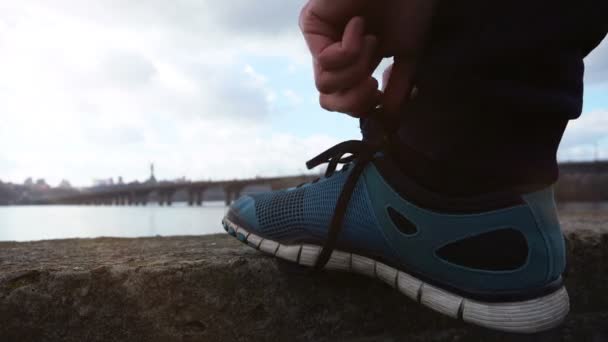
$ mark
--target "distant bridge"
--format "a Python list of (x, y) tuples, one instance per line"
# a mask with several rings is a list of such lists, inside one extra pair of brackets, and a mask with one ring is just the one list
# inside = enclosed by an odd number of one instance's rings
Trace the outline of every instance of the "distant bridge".
[(580, 162), (564, 162), (559, 164), (560, 173), (565, 174), (608, 174), (608, 161), (582, 161)]
[(148, 183), (121, 185), (99, 187), (94, 189), (86, 189), (77, 194), (63, 197), (45, 199), (44, 204), (100, 205), (147, 205), (152, 194), (156, 194), (159, 205), (172, 205), (174, 194), (179, 191), (186, 191), (188, 195), (188, 202), (189, 206), (202, 205), (204, 192), (208, 189), (218, 187), (223, 189), (225, 193), (225, 201), (227, 205), (240, 196), (243, 189), (248, 186), (257, 185), (268, 185), (274, 190), (292, 186), (315, 179), (316, 175), (301, 175), (285, 177), (264, 178), (218, 181), (168, 182)]
[[(155, 193), (159, 205), (172, 205), (174, 194), (179, 191), (186, 191), (189, 206), (202, 205), (204, 192), (210, 188), (223, 188), (225, 195), (225, 203), (229, 204), (240, 196), (243, 188), (254, 185), (268, 185), (274, 190), (280, 189), (311, 181), (318, 177), (314, 175), (300, 175), (296, 176), (265, 178), (259, 178), (236, 180), (211, 181), (172, 182), (144, 183), (108, 186), (86, 189), (77, 194), (38, 201), (38, 204), (63, 204), (86, 205), (145, 205), (150, 201), (151, 195)], [(559, 168), (562, 175), (570, 175), (591, 174), (595, 175), (608, 174), (608, 161), (598, 161), (594, 162), (572, 162), (560, 163)]]

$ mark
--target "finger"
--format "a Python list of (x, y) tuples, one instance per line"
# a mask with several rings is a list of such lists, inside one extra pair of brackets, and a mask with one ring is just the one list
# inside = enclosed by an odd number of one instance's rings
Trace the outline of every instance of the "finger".
[(339, 32), (330, 24), (320, 18), (311, 11), (310, 2), (302, 9), (300, 16), (300, 28), (309, 49), (313, 58), (317, 58), (319, 54), (329, 46), (340, 40)]
[(329, 70), (341, 68), (352, 63), (360, 56), (364, 41), (365, 23), (363, 18), (359, 17), (354, 17), (349, 21), (344, 30), (342, 40), (334, 43), (326, 47), (318, 56), (318, 62), (324, 69)]
[(382, 86), (381, 88), (383, 92), (385, 91), (389, 81), (393, 65), (391, 64), (383, 71), (382, 82)]
[(370, 88), (370, 92), (368, 96), (369, 102), (365, 103), (359, 107), (361, 109), (355, 109), (347, 113), (349, 115), (356, 118), (364, 118), (369, 116), (372, 112), (372, 110), (380, 104), (382, 93), (378, 88), (378, 82), (376, 81), (374, 87)]
[(321, 107), (329, 111), (342, 112), (357, 117), (363, 117), (380, 102), (380, 93), (378, 89), (378, 83), (376, 79), (370, 77), (367, 81), (359, 83), (357, 86), (348, 90), (331, 94), (320, 94), (320, 103)]
[(361, 81), (369, 78), (379, 63), (376, 52), (378, 44), (376, 37), (372, 36), (365, 36), (361, 55), (355, 60), (353, 64), (341, 69), (326, 71), (319, 62), (318, 72), (315, 79), (317, 88), (320, 92), (328, 94), (348, 89), (352, 87)]
[(334, 43), (331, 39), (321, 34), (308, 33), (304, 33), (304, 37), (307, 44), (310, 52), (313, 58), (316, 59), (323, 50)]
[(412, 78), (414, 70), (414, 62), (408, 59), (395, 57), (395, 59), (388, 76), (388, 80), (382, 96), (382, 104), (385, 110), (389, 113), (394, 113), (398, 112), (409, 96), (409, 94), (412, 84)]

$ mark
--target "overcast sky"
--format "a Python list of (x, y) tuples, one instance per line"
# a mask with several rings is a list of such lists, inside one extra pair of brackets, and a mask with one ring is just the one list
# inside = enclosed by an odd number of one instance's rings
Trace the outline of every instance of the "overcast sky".
[[(147, 178), (149, 162), (155, 162), (158, 178), (221, 179), (303, 173), (306, 160), (341, 140), (359, 138), (356, 120), (319, 109), (307, 50), (297, 29), (297, 16), (303, 0), (233, 0), (217, 1), (185, 0), (162, 1), (108, 0), (0, 0), (0, 174), (0, 180), (21, 183), (26, 177), (45, 178), (54, 185), (64, 178), (78, 185), (90, 185), (93, 179), (123, 176), (127, 181)], [(608, 158), (608, 80), (608, 43), (604, 42), (587, 61), (585, 108), (581, 119), (571, 124), (559, 154), (561, 159), (590, 159), (597, 141), (604, 157)]]

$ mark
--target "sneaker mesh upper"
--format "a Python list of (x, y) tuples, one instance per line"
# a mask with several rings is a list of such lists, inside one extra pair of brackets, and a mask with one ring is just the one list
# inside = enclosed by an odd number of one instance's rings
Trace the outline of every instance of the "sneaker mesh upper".
[(261, 229), (270, 237), (280, 239), (292, 234), (301, 235), (304, 225), (304, 189), (300, 188), (292, 191), (286, 191), (286, 190), (258, 195), (254, 195), (256, 211)]
[[(324, 178), (317, 182), (298, 188), (254, 195), (256, 213), (260, 226), (261, 233), (268, 238), (284, 242), (306, 241), (317, 240), (322, 243), (326, 238), (329, 225), (340, 193), (349, 171), (339, 172), (328, 178)], [(379, 234), (377, 221), (370, 205), (368, 194), (364, 183), (361, 178), (354, 191), (345, 214), (343, 228), (338, 241), (352, 248), (360, 247), (367, 249), (371, 246), (376, 246), (380, 249), (386, 249)]]

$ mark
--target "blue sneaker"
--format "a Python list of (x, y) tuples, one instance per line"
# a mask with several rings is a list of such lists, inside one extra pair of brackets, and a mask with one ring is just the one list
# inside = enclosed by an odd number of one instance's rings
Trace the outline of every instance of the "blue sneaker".
[[(558, 220), (551, 187), (526, 194), (495, 194), (474, 198), (451, 198), (434, 193), (422, 188), (402, 174), (396, 164), (383, 151), (382, 145), (363, 141), (348, 141), (333, 147), (308, 163), (310, 168), (325, 162), (329, 163), (325, 176), (311, 183), (284, 190), (241, 197), (230, 208), (222, 222), (228, 233), (254, 248), (279, 258), (312, 268), (353, 272), (380, 279), (415, 301), (448, 316), (487, 328), (518, 333), (535, 333), (553, 328), (563, 321), (569, 310), (569, 299), (561, 277), (565, 267), (565, 250), (563, 237)], [(335, 171), (338, 163), (346, 164), (340, 171)]]

